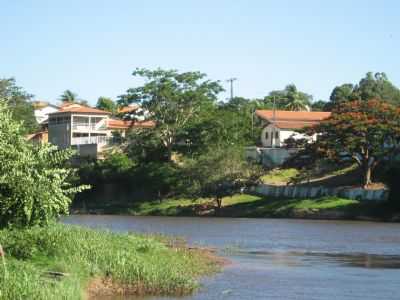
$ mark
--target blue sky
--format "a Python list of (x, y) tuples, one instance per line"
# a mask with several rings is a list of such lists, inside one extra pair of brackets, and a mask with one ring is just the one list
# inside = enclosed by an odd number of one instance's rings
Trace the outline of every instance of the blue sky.
[[(204, 0), (200, 1), (186, 0), (153, 1), (121, 0), (106, 1), (79, 0), (59, 1), (47, 0), (2, 1), (0, 9), (0, 77), (15, 77), (18, 84), (39, 99), (55, 102), (65, 89), (70, 89), (94, 105), (99, 96), (115, 97), (141, 82), (130, 75), (136, 67), (177, 69), (182, 71), (197, 70), (207, 73), (211, 79), (222, 80), (226, 89), (225, 79), (236, 76), (235, 95), (252, 98), (265, 96), (270, 90), (281, 89), (288, 83), (295, 83), (301, 90), (314, 95), (314, 99), (328, 99), (333, 86), (348, 82), (356, 83), (367, 71), (385, 71), (395, 85), (400, 85), (400, 34), (399, 1), (323, 0), (250, 0), (246, 1)], [(223, 93), (221, 99), (227, 98), (228, 93)]]

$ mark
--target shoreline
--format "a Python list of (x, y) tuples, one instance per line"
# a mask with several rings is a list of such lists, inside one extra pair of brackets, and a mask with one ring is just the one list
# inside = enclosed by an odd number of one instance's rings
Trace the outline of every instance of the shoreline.
[[(94, 300), (101, 296), (153, 296), (158, 294), (156, 293), (152, 293), (146, 290), (142, 282), (123, 283), (119, 283), (108, 277), (97, 277), (89, 279), (89, 280), (84, 293), (84, 300)], [(216, 255), (216, 249), (200, 247), (184, 246), (182, 247), (168, 247), (171, 249), (176, 251), (178, 249), (189, 251), (199, 256), (208, 261), (208, 263), (217, 266), (218, 270), (210, 274), (206, 274), (203, 276), (212, 276), (222, 268), (232, 263), (229, 259)], [(181, 297), (190, 295), (196, 293), (196, 289), (189, 293), (183, 290), (166, 296), (177, 296)]]
[(270, 216), (237, 216), (219, 215), (219, 216), (212, 214), (183, 215), (181, 214), (177, 215), (149, 214), (145, 214), (115, 213), (108, 212), (101, 209), (97, 210), (83, 211), (75, 211), (69, 215), (107, 215), (116, 216), (149, 217), (155, 217), (200, 218), (212, 218), (253, 219), (282, 219), (305, 220), (338, 221), (353, 221), (368, 222), (391, 223), (400, 223), (400, 215), (395, 215), (391, 217), (383, 218), (385, 217), (376, 217), (367, 215), (349, 216), (340, 216), (340, 212), (333, 212), (318, 214), (304, 214), (303, 212), (295, 213), (294, 215)]
[[(198, 290), (201, 277), (214, 275), (230, 262), (210, 248), (189, 247), (184, 240), (172, 237), (162, 237), (137, 233), (117, 233), (101, 230), (95, 230), (80, 226), (64, 224), (54, 224), (47, 227), (37, 227), (21, 230), (0, 230), (0, 243), (4, 248), (8, 271), (7, 280), (0, 276), (0, 283), (2, 287), (2, 299), (9, 300), (17, 299), (21, 294), (30, 299), (44, 300), (51, 299), (94, 299), (98, 296), (129, 295), (136, 296), (179, 296), (190, 295)], [(20, 277), (21, 272), (26, 276)]]

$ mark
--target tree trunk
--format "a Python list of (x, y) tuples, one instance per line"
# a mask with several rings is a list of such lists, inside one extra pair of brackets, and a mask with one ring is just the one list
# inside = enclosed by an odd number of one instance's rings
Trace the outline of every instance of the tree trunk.
[(367, 162), (364, 167), (364, 188), (368, 187), (372, 182), (371, 179), (372, 168), (369, 164), (368, 162)]
[(172, 160), (172, 144), (170, 143), (168, 143), (167, 148), (167, 157), (169, 162), (173, 161)]
[(217, 197), (216, 199), (215, 197), (215, 199), (217, 206), (215, 211), (215, 215), (218, 216), (220, 215), (220, 213), (222, 206), (222, 198)]

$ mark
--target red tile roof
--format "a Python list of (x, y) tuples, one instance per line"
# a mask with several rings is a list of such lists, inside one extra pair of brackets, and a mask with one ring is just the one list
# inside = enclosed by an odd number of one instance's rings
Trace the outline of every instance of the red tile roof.
[(64, 113), (68, 112), (73, 113), (81, 113), (98, 114), (102, 114), (107, 115), (105, 114), (110, 114), (110, 112), (86, 106), (80, 104), (72, 103), (64, 103), (58, 111), (53, 114), (60, 113)]
[(275, 122), (276, 127), (283, 129), (300, 129), (308, 126), (312, 126), (318, 124), (323, 120), (329, 118), (331, 114), (330, 112), (319, 112), (297, 111), (289, 111), (275, 110), (275, 121), (274, 118), (274, 114), (273, 110), (256, 110), (256, 115), (262, 119), (271, 123)]
[(139, 128), (153, 128), (156, 124), (152, 121), (136, 121), (128, 120), (108, 119), (108, 121), (107, 128), (112, 129), (120, 129)]

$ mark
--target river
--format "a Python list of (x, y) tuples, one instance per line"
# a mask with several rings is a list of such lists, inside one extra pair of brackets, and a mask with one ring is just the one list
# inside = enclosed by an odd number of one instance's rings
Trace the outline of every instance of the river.
[[(191, 218), (79, 215), (66, 217), (62, 222), (98, 228), (105, 228), (115, 231), (132, 231), (148, 233), (159, 233), (183, 237), (192, 244), (218, 248), (221, 255), (233, 261), (221, 273), (203, 280), (201, 289), (194, 295), (178, 299), (203, 299), (239, 299), (243, 300), (262, 299), (309, 300), (314, 299), (325, 300), (366, 299), (383, 300), (400, 299), (400, 224), (344, 221), (323, 221), (280, 219)], [(179, 298), (146, 297), (145, 300), (175, 299)], [(139, 299), (137, 298), (120, 298), (124, 299)]]

